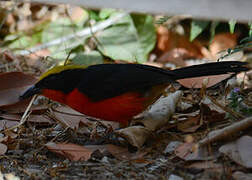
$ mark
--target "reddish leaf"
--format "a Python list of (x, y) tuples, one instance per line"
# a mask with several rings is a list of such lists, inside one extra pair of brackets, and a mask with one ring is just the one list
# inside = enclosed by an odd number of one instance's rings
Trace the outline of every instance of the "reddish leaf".
[(79, 160), (85, 161), (89, 159), (90, 159), (91, 155), (94, 151), (94, 149), (90, 148), (86, 148), (86, 147), (74, 144), (68, 143), (69, 144), (57, 143), (50, 142), (46, 144), (46, 147), (51, 151), (61, 155), (73, 161), (81, 161)]
[(160, 26), (159, 25), (157, 32), (157, 40), (156, 53), (159, 55), (169, 51), (175, 48), (181, 48), (186, 50), (190, 55), (190, 57), (201, 58), (203, 57), (203, 55), (201, 51), (202, 47), (202, 45), (197, 41), (190, 42), (188, 37), (180, 35), (172, 31), (167, 29), (166, 27)]
[(212, 54), (212, 55), (216, 57), (217, 53), (219, 53), (221, 51), (225, 50), (229, 48), (234, 48), (236, 46), (237, 42), (237, 34), (225, 33), (221, 33), (216, 35), (215, 36), (212, 41), (210, 45), (209, 44), (209, 49)]
[(185, 87), (190, 88), (202, 88), (203, 81), (206, 79), (208, 80), (208, 82), (206, 86), (207, 88), (213, 86), (218, 83), (219, 83), (224, 80), (230, 77), (232, 75), (226, 74), (224, 74), (222, 75), (207, 76), (201, 77), (192, 78), (182, 79), (178, 80), (179, 83)]
[(37, 79), (30, 75), (25, 74), (21, 72), (7, 72), (9, 73), (4, 73), (0, 74), (0, 97), (1, 101), (0, 102), (0, 106), (5, 106), (14, 104), (20, 101), (19, 98), (20, 95), (33, 84), (37, 81)]

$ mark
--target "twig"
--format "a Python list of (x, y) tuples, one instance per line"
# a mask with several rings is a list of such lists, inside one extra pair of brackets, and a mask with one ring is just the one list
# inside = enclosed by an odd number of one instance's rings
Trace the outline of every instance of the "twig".
[(230, 136), (238, 132), (246, 129), (252, 127), (252, 117), (249, 117), (244, 119), (229, 126), (222, 129), (211, 132), (203, 139), (199, 141), (198, 145), (201, 146), (203, 146), (212, 142), (223, 139), (226, 137)]
[(52, 46), (58, 45), (66, 41), (70, 40), (74, 38), (78, 38), (89, 35), (96, 32), (104, 29), (113, 24), (128, 14), (126, 13), (122, 13), (115, 16), (107, 20), (97, 24), (98, 25), (93, 26), (92, 29), (89, 27), (84, 29), (80, 31), (63, 37), (55, 39), (51, 41), (38, 46), (36, 46), (27, 50), (23, 50), (18, 52), (18, 54), (23, 55), (28, 55), (40, 50), (45, 49)]
[(17, 125), (4, 130), (5, 131), (9, 131), (17, 128), (26, 122), (27, 118), (31, 112), (30, 111), (32, 105), (37, 96), (38, 95), (34, 95), (25, 111), (19, 123), (18, 125), (17, 123)]

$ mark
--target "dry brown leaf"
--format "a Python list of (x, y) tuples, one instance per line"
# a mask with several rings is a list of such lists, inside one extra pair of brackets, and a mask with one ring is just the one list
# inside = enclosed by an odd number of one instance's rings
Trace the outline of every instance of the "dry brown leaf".
[(135, 160), (140, 159), (148, 152), (142, 152), (130, 153), (128, 150), (128, 148), (126, 148), (118, 146), (111, 144), (107, 144), (109, 145), (105, 145), (105, 146), (107, 150), (108, 151), (116, 158), (120, 160)]
[(92, 154), (94, 150), (90, 148), (86, 148), (86, 147), (70, 143), (65, 144), (61, 143), (56, 143), (50, 142), (45, 145), (51, 152), (54, 152), (63, 156), (73, 161), (85, 161), (89, 159), (90, 159), (91, 155)]
[(215, 158), (216, 154), (212, 153), (214, 152), (209, 153), (207, 147), (198, 147), (195, 143), (191, 142), (187, 142), (178, 146), (175, 150), (175, 155), (186, 161), (190, 161), (207, 160), (211, 160)]
[(200, 122), (201, 115), (199, 114), (196, 116), (192, 117), (188, 117), (187, 120), (184, 121), (179, 123), (177, 126), (177, 129), (183, 132), (194, 132), (199, 128), (200, 128), (202, 124)]
[(155, 50), (158, 55), (160, 55), (171, 50), (175, 48), (180, 48), (184, 49), (189, 53), (191, 57), (200, 58), (204, 57), (203, 56), (202, 52), (201, 54), (202, 45), (196, 40), (192, 42), (190, 42), (188, 37), (181, 35), (180, 35), (176, 33), (171, 30), (169, 30), (165, 27), (163, 26), (159, 26), (157, 30), (157, 43), (156, 50)]
[(7, 151), (8, 148), (7, 147), (5, 144), (0, 143), (0, 155), (4, 155)]
[[(29, 117), (27, 121), (29, 122), (40, 123), (52, 123), (52, 122), (49, 117), (42, 115), (33, 114), (29, 115)], [(6, 120), (15, 121), (21, 121), (19, 120), (23, 117), (21, 115), (17, 114), (4, 114), (0, 115), (0, 117)]]
[(229, 48), (234, 48), (237, 44), (237, 38), (238, 38), (237, 34), (225, 33), (219, 33), (221, 34), (216, 34), (213, 39), (210, 45), (209, 44), (209, 49), (211, 53), (214, 57), (217, 57), (217, 54), (221, 51), (225, 50)]
[(195, 162), (185, 167), (188, 168), (203, 169), (222, 169), (223, 167), (223, 165), (219, 163), (217, 163), (214, 161), (205, 161), (201, 162)]
[(54, 110), (54, 114), (55, 118), (65, 126), (75, 130), (79, 128), (80, 123), (81, 123), (87, 126), (91, 126), (92, 124), (84, 115), (68, 107), (64, 106), (61, 106)]
[[(30, 99), (26, 99), (18, 102), (14, 104), (0, 107), (0, 110), (4, 111), (6, 113), (13, 114), (17, 113), (21, 113), (25, 112), (25, 109), (26, 111), (28, 105), (29, 105), (31, 99), (29, 98)], [(45, 112), (48, 108), (48, 106), (47, 105), (43, 105), (37, 104), (39, 105), (32, 105), (31, 109), (30, 110), (38, 112)]]
[(133, 146), (139, 148), (143, 145), (152, 133), (151, 131), (146, 128), (142, 126), (133, 126), (125, 128), (115, 131), (115, 133), (124, 138)]
[(202, 113), (204, 117), (204, 121), (211, 122), (219, 122), (224, 120), (225, 118), (226, 112), (218, 106), (213, 103), (211, 99), (209, 99), (206, 95), (202, 100), (200, 105), (201, 115)]
[(235, 141), (224, 145), (220, 147), (219, 151), (222, 153), (223, 153), (229, 157), (231, 159), (237, 163), (247, 168), (252, 168), (252, 137), (248, 136), (244, 136)]
[(178, 80), (179, 83), (185, 87), (190, 88), (202, 88), (204, 81), (207, 80), (208, 82), (206, 86), (206, 88), (208, 88), (217, 84), (218, 83), (219, 83), (224, 80), (230, 77), (232, 75), (226, 74), (222, 74), (224, 75), (219, 75), (207, 76), (191, 78), (183, 79)]
[(20, 95), (29, 87), (34, 84), (37, 80), (36, 78), (30, 75), (25, 74), (21, 72), (6, 72), (8, 73), (4, 73), (0, 74), (0, 97), (1, 101), (0, 102), (0, 106), (5, 106), (14, 104), (20, 101), (19, 98)]
[(186, 64), (184, 60), (187, 59), (194, 58), (194, 56), (188, 52), (188, 50), (181, 48), (175, 48), (162, 54), (157, 60), (157, 62), (165, 63), (170, 62), (178, 66), (182, 67), (186, 66)]

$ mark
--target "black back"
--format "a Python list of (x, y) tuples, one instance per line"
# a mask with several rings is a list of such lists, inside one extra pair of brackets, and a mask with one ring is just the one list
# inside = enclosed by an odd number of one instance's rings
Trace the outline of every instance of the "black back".
[(132, 91), (144, 92), (150, 89), (151, 87), (168, 82), (172, 82), (173, 80), (172, 74), (170, 74), (171, 77), (169, 78), (169, 71), (159, 68), (138, 64), (102, 64), (98, 65), (90, 66), (84, 70), (83, 77), (81, 78), (81, 82), (78, 86), (78, 89), (85, 94), (94, 101), (97, 101), (117, 96), (126, 92), (134, 92)]

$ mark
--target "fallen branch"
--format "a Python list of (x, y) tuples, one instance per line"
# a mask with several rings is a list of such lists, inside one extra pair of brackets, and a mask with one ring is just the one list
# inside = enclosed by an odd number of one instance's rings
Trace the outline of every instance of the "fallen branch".
[(222, 129), (210, 132), (204, 139), (200, 140), (198, 144), (199, 146), (203, 146), (216, 141), (219, 140), (223, 139), (234, 134), (238, 132), (246, 129), (252, 127), (252, 117), (248, 117), (238, 122), (234, 123), (231, 125)]

